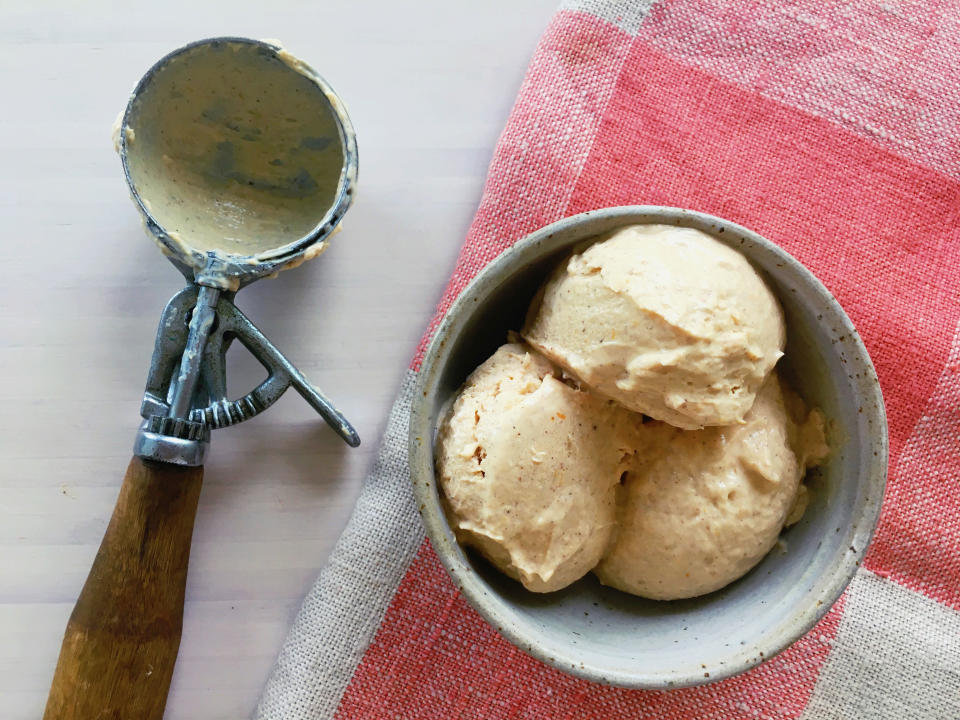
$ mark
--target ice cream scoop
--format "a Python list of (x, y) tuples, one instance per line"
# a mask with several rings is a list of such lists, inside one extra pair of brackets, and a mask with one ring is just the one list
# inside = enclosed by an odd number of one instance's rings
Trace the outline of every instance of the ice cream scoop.
[(783, 313), (774, 295), (744, 256), (698, 229), (653, 224), (627, 226), (601, 237), (583, 252), (575, 253), (556, 269), (532, 311), (523, 335), (532, 345), (598, 392), (635, 411), (686, 429), (740, 422), (751, 406), (762, 381), (783, 353), (786, 335)]
[(504, 344), (470, 375), (442, 424), (437, 438), (436, 463), (447, 514), (459, 540), (478, 549), (491, 563), (535, 593), (561, 589), (585, 575), (598, 561), (608, 545), (615, 522), (615, 491), (632, 449), (634, 428), (642, 418), (603, 398), (563, 383), (554, 365), (522, 344)]
[(636, 452), (618, 499), (618, 530), (615, 542), (594, 571), (602, 583), (640, 596), (662, 600), (693, 597), (717, 590), (745, 574), (767, 554), (774, 545), (785, 522), (799, 520), (806, 494), (801, 483), (807, 467), (817, 464), (827, 453), (821, 417), (816, 411), (808, 413), (799, 398), (792, 398), (793, 416), (788, 410), (776, 371), (768, 377), (742, 424), (689, 431), (658, 422), (644, 424)]
[[(357, 433), (343, 415), (287, 360), (233, 303), (236, 291), (250, 282), (294, 266), (320, 254), (351, 202), (357, 171), (356, 139), (345, 109), (330, 87), (310, 68), (276, 44), (240, 38), (217, 38), (189, 44), (158, 61), (138, 83), (116, 128), (115, 139), (130, 191), (149, 233), (189, 283), (168, 304), (162, 316), (141, 409), (143, 421), (111, 521), (67, 627), (45, 712), (45, 719), (109, 717), (161, 720), (179, 644), (189, 548), (210, 430), (242, 422), (269, 407), (290, 386), (297, 390), (351, 447), (359, 444)], [(225, 354), (236, 339), (266, 367), (268, 379), (241, 397), (227, 394)]]

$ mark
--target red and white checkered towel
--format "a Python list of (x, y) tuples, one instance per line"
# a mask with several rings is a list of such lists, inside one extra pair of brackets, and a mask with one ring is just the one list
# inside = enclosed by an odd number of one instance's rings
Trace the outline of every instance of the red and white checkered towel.
[[(955, 0), (829, 0), (567, 0), (554, 17), (538, 47), (492, 161), (480, 206), (446, 292), (401, 389), (375, 469), (366, 482), (352, 520), (296, 620), (257, 710), (259, 720), (369, 719), (630, 718), (960, 718), (960, 4)], [(746, 674), (708, 686), (666, 692), (629, 691), (597, 685), (559, 673), (515, 649), (472, 611), (448, 579), (423, 535), (407, 477), (406, 436), (410, 393), (425, 344), (449, 303), (482, 266), (523, 235), (561, 217), (603, 206), (630, 204), (678, 205), (718, 215), (757, 230), (805, 263), (837, 297), (860, 331), (876, 366), (887, 402), (891, 452), (889, 487), (876, 537), (846, 595), (811, 632), (782, 654)]]

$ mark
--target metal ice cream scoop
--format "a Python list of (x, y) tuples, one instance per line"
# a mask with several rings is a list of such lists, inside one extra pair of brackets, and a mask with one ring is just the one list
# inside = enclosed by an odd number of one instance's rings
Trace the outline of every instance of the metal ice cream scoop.
[[(149, 70), (135, 87), (118, 128), (116, 140), (128, 186), (149, 233), (189, 283), (170, 301), (162, 314), (141, 409), (143, 420), (114, 513), (66, 631), (44, 718), (161, 718), (180, 639), (185, 580), (193, 522), (211, 430), (235, 424), (262, 412), (292, 386), (351, 447), (359, 445), (359, 436), (342, 414), (285, 358), (233, 303), (237, 290), (255, 280), (297, 265), (321, 253), (352, 201), (357, 172), (356, 138), (341, 100), (315, 72), (275, 43), (238, 38), (217, 38), (192, 43), (165, 56)], [(267, 380), (233, 401), (227, 394), (225, 355), (236, 340), (268, 369)]]

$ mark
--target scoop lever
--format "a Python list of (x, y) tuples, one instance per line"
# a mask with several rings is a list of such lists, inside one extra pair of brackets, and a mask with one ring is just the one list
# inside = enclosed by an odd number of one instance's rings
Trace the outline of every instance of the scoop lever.
[[(264, 335), (233, 303), (233, 293), (219, 293), (192, 283), (172, 298), (162, 314), (141, 408), (144, 422), (136, 436), (134, 452), (138, 457), (189, 466), (202, 465), (211, 430), (230, 426), (254, 417), (274, 403), (292, 386), (352, 448), (360, 444), (357, 432), (343, 415)], [(268, 377), (255, 388), (236, 400), (230, 400), (227, 395), (226, 354), (234, 340), (238, 341), (267, 369)], [(212, 315), (212, 321), (193, 322), (199, 313)]]

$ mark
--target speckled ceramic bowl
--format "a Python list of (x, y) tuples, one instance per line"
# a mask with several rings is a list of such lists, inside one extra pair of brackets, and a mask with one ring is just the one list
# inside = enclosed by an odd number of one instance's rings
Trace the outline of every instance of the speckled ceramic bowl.
[[(811, 628), (839, 597), (857, 569), (877, 522), (886, 480), (887, 427), (880, 389), (870, 358), (848, 317), (824, 286), (794, 258), (755, 233), (722, 219), (686, 210), (660, 207), (615, 207), (573, 216), (534, 232), (490, 263), (456, 300), (435, 335), (422, 365), (411, 413), (410, 456), (412, 479), (428, 536), (451, 577), (474, 608), (505, 637), (526, 652), (559, 669), (598, 682), (636, 688), (672, 688), (712, 682), (746, 670), (777, 654)], [(788, 345), (782, 367), (800, 393), (829, 417), (829, 439), (833, 452), (824, 467), (811, 478), (811, 503), (802, 521), (782, 534), (783, 542), (746, 576), (717, 592), (688, 601), (649, 601), (601, 586), (590, 574), (563, 591), (542, 595), (531, 593), (458, 545), (441, 510), (433, 463), (433, 445), (440, 412), (470, 372), (504, 342), (508, 329), (519, 329), (528, 303), (552, 267), (574, 245), (613, 228), (632, 223), (659, 223), (699, 228), (743, 253), (766, 277), (783, 304), (788, 324)]]

